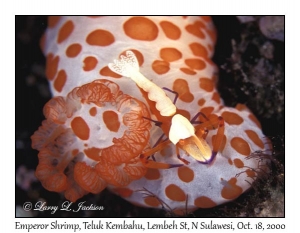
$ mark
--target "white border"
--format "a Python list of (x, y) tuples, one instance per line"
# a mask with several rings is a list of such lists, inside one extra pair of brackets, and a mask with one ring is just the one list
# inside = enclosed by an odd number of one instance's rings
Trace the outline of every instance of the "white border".
[[(1, 2), (1, 29), (0, 44), (2, 48), (1, 53), (1, 89), (0, 93), (1, 107), (0, 121), (2, 126), (1, 131), (2, 162), (1, 171), (1, 207), (2, 216), (1, 227), (4, 232), (27, 232), (15, 229), (15, 221), (26, 223), (51, 222), (55, 219), (14, 219), (15, 209), (14, 191), (15, 187), (14, 172), (15, 162), (14, 157), (15, 121), (14, 123), (15, 91), (14, 71), (15, 51), (14, 37), (15, 27), (15, 15), (24, 14), (77, 14), (133, 14), (142, 15), (152, 14), (156, 15), (163, 14), (180, 14), (187, 15), (196, 14), (251, 15), (286, 15), (286, 37), (285, 41), (286, 47), (286, 114), (287, 120), (286, 129), (286, 191), (285, 195), (286, 201), (286, 218), (276, 219), (217, 219), (216, 222), (221, 223), (233, 222), (233, 223), (249, 221), (253, 224), (260, 221), (274, 223), (286, 223), (286, 229), (280, 232), (296, 232), (298, 228), (298, 214), (299, 206), (297, 189), (299, 185), (299, 174), (297, 173), (299, 164), (299, 154), (297, 145), (299, 144), (299, 125), (298, 121), (299, 97), (299, 75), (299, 65), (295, 62), (299, 61), (299, 19), (295, 0), (286, 1), (272, 0), (258, 0), (246, 1), (236, 0), (232, 1), (216, 0), (205, 1), (201, 0), (186, 0), (182, 1), (174, 0), (165, 1), (159, 0), (144, 1), (138, 0), (129, 0), (125, 1), (113, 0), (105, 1), (101, 0), (53, 0), (49, 1), (35, 0), (17, 0)], [(66, 221), (71, 222), (92, 221), (83, 219), (58, 219), (62, 222)], [(188, 222), (195, 221), (202, 221), (201, 219), (175, 219), (179, 222), (184, 221)], [(164, 219), (137, 219), (137, 221), (151, 221), (160, 222)], [(113, 219), (115, 223), (122, 222), (122, 219)], [(252, 229), (246, 232), (258, 232)], [(61, 229), (55, 232), (66, 232)]]

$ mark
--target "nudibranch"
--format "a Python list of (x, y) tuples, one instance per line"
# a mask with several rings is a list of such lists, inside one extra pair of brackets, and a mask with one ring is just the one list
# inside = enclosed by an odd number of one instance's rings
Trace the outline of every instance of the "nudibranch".
[[(64, 17), (49, 17), (47, 30), (41, 41), (41, 47), (47, 59), (46, 71), (53, 97), (43, 108), (46, 119), (32, 137), (32, 146), (39, 151), (39, 164), (35, 174), (48, 191), (63, 192), (68, 200), (75, 201), (89, 192), (96, 194), (107, 188), (135, 205), (156, 208), (169, 208), (178, 214), (199, 208), (209, 208), (233, 200), (250, 188), (252, 183), (267, 166), (268, 160), (264, 157), (254, 156), (258, 150), (267, 153), (271, 148), (261, 129), (260, 123), (247, 107), (240, 104), (233, 108), (224, 106), (215, 86), (218, 70), (211, 59), (216, 41), (216, 32), (210, 17), (186, 16), (148, 16)], [(197, 129), (202, 128), (203, 141), (213, 153), (212, 157), (204, 158), (202, 162), (176, 146), (182, 137), (180, 130), (170, 121), (172, 132), (166, 135), (159, 124), (160, 116), (174, 113), (173, 104), (184, 125), (192, 125)], [(132, 80), (111, 70), (109, 66), (114, 60), (126, 55), (131, 50), (137, 60), (139, 71), (155, 86), (154, 98), (158, 104), (162, 103), (167, 105), (152, 107), (149, 95)], [(166, 143), (152, 155), (151, 150), (170, 139), (174, 143)], [(218, 125), (208, 123), (212, 119), (219, 119)], [(161, 168), (155, 164), (179, 165)], [(146, 162), (142, 154), (148, 154)], [(147, 161), (155, 165), (147, 167)], [(162, 98), (155, 95), (163, 92)], [(189, 132), (195, 130), (189, 126)]]
[(109, 184), (117, 186), (126, 186), (132, 181), (145, 175), (146, 169), (142, 164), (138, 157), (148, 143), (151, 125), (143, 116), (149, 117), (148, 109), (142, 102), (121, 92), (117, 84), (105, 79), (100, 79), (73, 89), (66, 97), (54, 97), (44, 106), (44, 114), (46, 118), (39, 129), (32, 137), (32, 147), (40, 151), (39, 156), (39, 164), (36, 170), (36, 175), (40, 180), (45, 188), (51, 191), (64, 192), (67, 199), (75, 201), (88, 192), (99, 193)]

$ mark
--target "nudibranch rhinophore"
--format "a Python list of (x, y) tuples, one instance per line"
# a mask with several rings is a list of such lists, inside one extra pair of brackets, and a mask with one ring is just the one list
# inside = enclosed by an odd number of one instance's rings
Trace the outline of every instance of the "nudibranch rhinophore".
[[(32, 146), (39, 151), (39, 163), (35, 174), (47, 191), (64, 192), (65, 197), (73, 202), (90, 192), (96, 194), (107, 188), (132, 203), (140, 206), (156, 208), (170, 208), (176, 213), (181, 214), (188, 210), (200, 208), (209, 208), (233, 200), (249, 189), (260, 173), (267, 170), (268, 159), (264, 156), (258, 156), (258, 151), (270, 154), (271, 146), (263, 134), (259, 122), (247, 107), (240, 104), (233, 108), (224, 106), (215, 86), (218, 69), (211, 59), (216, 41), (216, 32), (210, 17), (202, 16), (146, 16), (66, 17), (55, 16), (49, 17), (47, 30), (41, 41), (41, 47), (47, 59), (46, 74), (54, 97), (44, 107), (45, 120), (32, 137)], [(128, 52), (136, 61), (135, 66), (145, 78), (136, 80), (132, 74), (117, 72), (109, 64), (118, 59), (128, 57)]]

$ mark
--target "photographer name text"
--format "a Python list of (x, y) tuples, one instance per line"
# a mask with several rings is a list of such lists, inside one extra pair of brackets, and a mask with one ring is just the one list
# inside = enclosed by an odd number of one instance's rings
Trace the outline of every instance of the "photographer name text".
[(30, 202), (25, 202), (23, 205), (23, 209), (26, 211), (32, 211), (30, 210), (37, 211), (48, 211), (52, 214), (55, 214), (58, 210), (63, 211), (68, 211), (77, 212), (87, 210), (97, 211), (101, 211), (105, 209), (104, 208), (103, 206), (98, 206), (93, 204), (87, 205), (85, 201), (77, 204), (76, 205), (72, 202), (67, 201), (63, 202), (61, 206), (57, 206), (47, 205), (47, 203), (45, 202), (39, 201), (34, 204)]

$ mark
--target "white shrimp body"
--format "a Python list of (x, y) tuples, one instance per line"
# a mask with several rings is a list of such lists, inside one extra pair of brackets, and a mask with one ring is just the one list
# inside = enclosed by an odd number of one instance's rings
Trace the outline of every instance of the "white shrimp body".
[(162, 116), (173, 116), (176, 112), (176, 107), (162, 89), (152, 82), (139, 72), (139, 67), (137, 59), (132, 51), (126, 51), (126, 57), (121, 55), (120, 60), (114, 60), (114, 63), (109, 63), (108, 66), (111, 70), (120, 75), (125, 76), (130, 78), (143, 90), (148, 93), (148, 98), (156, 103), (156, 108)]
[(172, 122), (169, 133), (169, 138), (171, 142), (175, 145), (179, 142), (180, 139), (185, 139), (195, 135), (195, 130), (193, 126), (188, 119), (179, 114), (177, 114), (172, 118)]

